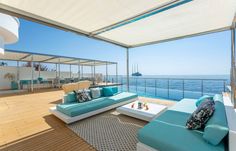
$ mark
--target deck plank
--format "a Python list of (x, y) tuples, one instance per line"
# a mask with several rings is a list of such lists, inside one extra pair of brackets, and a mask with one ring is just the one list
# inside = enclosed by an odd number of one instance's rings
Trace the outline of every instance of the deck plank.
[(45, 151), (49, 150), (51, 151), (55, 150), (60, 151), (71, 151), (69, 150), (77, 151), (94, 151), (95, 149), (90, 145), (67, 128), (65, 124), (55, 117), (48, 112), (49, 107), (54, 106), (55, 104), (60, 102), (63, 95), (63, 92), (60, 90), (51, 91), (53, 90), (42, 90), (35, 93), (22, 93), (14, 95), (1, 95), (0, 98), (0, 150), (19, 151), (19, 150), (30, 151)]

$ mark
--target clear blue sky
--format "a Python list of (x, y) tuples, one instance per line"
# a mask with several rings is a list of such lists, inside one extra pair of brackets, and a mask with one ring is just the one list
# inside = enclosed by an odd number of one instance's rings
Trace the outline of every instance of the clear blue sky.
[[(231, 47), (230, 42), (230, 31), (224, 32), (190, 38), (141, 47), (130, 49), (130, 66), (133, 64), (139, 64), (139, 70), (145, 75), (200, 75), (229, 74), (230, 68), (230, 51)], [(42, 53), (68, 56), (93, 59), (112, 61), (118, 62), (119, 66), (119, 74), (125, 74), (125, 59), (125, 49), (121, 47), (101, 41), (95, 40), (69, 32), (64, 31), (39, 24), (20, 19), (20, 30), (19, 41), (15, 44), (5, 46), (9, 49)], [(115, 66), (109, 68), (111, 74), (115, 74)], [(105, 67), (102, 67), (97, 70), (104, 73)], [(64, 71), (68, 69), (67, 67), (63, 67)], [(131, 72), (131, 66), (129, 71)], [(76, 67), (73, 68), (75, 71)]]

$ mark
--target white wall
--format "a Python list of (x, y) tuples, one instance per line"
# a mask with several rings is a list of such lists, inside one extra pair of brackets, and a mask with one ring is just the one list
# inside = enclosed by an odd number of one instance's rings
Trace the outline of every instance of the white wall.
[(0, 89), (9, 89), (10, 88), (10, 84), (9, 80), (5, 79), (4, 80), (4, 75), (7, 73), (11, 73), (15, 74), (16, 77), (17, 73), (16, 67), (11, 67), (5, 66), (7, 67), (0, 66)]

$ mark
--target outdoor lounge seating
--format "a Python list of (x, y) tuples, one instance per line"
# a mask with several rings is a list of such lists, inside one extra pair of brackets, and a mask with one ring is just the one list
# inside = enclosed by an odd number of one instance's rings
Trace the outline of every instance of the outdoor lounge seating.
[(185, 128), (186, 122), (190, 115), (196, 108), (195, 99), (183, 99), (175, 105), (169, 109), (161, 115), (152, 121), (139, 131), (138, 136), (139, 143), (137, 145), (137, 151), (153, 151), (157, 150), (174, 151), (201, 151), (225, 151), (226, 149), (227, 143), (225, 143), (225, 138), (228, 132), (227, 121), (222, 96), (217, 95), (214, 97), (215, 105), (215, 112), (206, 124), (205, 128), (200, 130), (189, 130)]
[(106, 111), (117, 107), (131, 102), (137, 99), (138, 95), (133, 93), (125, 92), (120, 92), (122, 93), (117, 93), (113, 95), (108, 97), (102, 96), (100, 98), (94, 99), (90, 101), (81, 103), (75, 102), (73, 96), (72, 98), (70, 93), (69, 93), (63, 98), (68, 100), (66, 101), (71, 103), (65, 103), (59, 104), (55, 107), (50, 108), (50, 112), (68, 124), (97, 114)]

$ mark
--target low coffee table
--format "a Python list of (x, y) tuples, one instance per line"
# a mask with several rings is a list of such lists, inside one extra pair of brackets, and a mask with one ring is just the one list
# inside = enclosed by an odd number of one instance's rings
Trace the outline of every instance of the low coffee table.
[[(158, 116), (162, 113), (167, 109), (167, 106), (151, 103), (147, 103), (148, 107), (148, 110), (145, 109), (145, 107), (141, 109), (138, 109), (138, 102), (142, 102), (144, 101), (140, 101), (136, 100), (138, 101), (133, 102), (117, 108), (116, 111), (122, 114), (129, 116), (146, 121), (150, 121)], [(134, 106), (132, 109), (132, 105), (134, 104)]]

